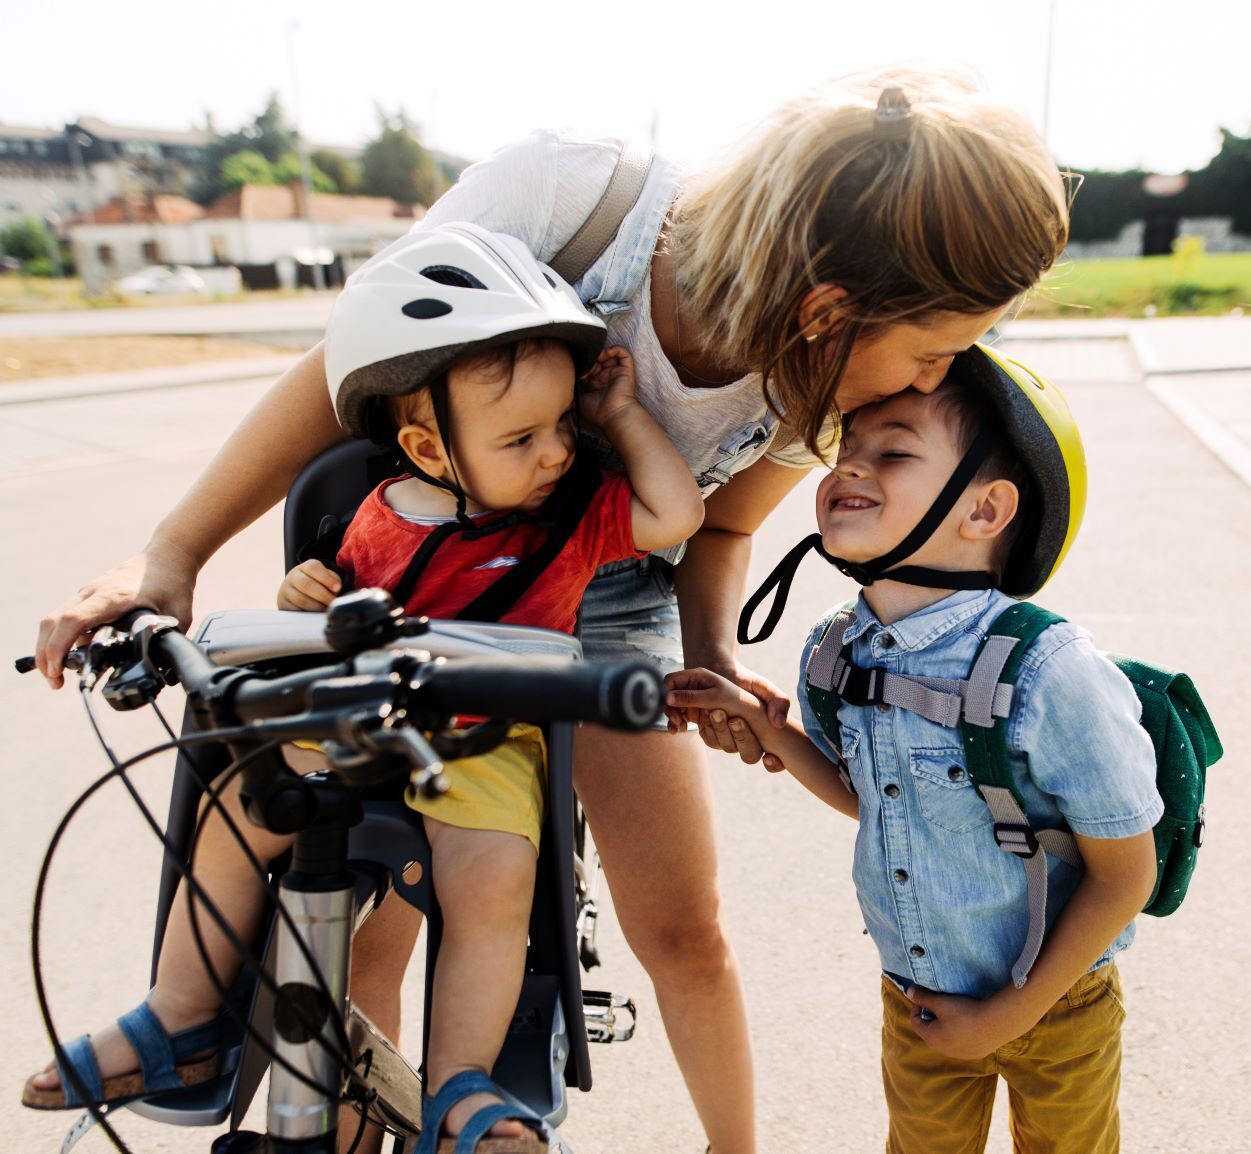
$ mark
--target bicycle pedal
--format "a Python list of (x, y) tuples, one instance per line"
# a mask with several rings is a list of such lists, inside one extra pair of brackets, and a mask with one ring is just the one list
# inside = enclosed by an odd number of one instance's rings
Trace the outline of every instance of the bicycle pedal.
[[(596, 1043), (607, 1043), (629, 1041), (633, 1036), (637, 1021), (636, 1003), (627, 996), (603, 991), (583, 990), (584, 1017), (588, 1041)], [(621, 1023), (618, 1016), (623, 1013), (628, 1015), (628, 1021)]]
[[(85, 1111), (76, 1120), (70, 1128), (65, 1137), (60, 1148), (60, 1154), (67, 1154), (79, 1140), (85, 1136), (98, 1122), (98, 1118), (89, 1111)], [(106, 1107), (102, 1107), (101, 1112), (106, 1115), (109, 1111)]]

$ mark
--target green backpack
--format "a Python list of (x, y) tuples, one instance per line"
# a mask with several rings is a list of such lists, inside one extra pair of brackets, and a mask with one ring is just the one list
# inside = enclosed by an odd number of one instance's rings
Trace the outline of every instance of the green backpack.
[[(1017, 985), (1023, 984), (1041, 945), (1045, 928), (1047, 869), (1042, 850), (1081, 869), (1081, 859), (1071, 833), (1065, 830), (1032, 830), (1012, 778), (1007, 747), (1007, 720), (1011, 705), (1012, 686), (1024, 656), (1040, 633), (1065, 619), (1026, 601), (1004, 610), (980, 645), (966, 681), (914, 678), (855, 666), (841, 639), (852, 618), (849, 606), (832, 615), (807, 664), (806, 691), (811, 709), (836, 748), (838, 743), (837, 707), (842, 700), (858, 705), (884, 703), (910, 709), (948, 727), (962, 729), (967, 773), (992, 812), (997, 845), (1021, 858), (1026, 870), (1030, 907), (1028, 940), (1012, 972)], [(1129, 680), (1142, 705), (1141, 721), (1156, 751), (1157, 788), (1164, 802), (1164, 813), (1154, 828), (1157, 862), (1157, 883), (1143, 912), (1162, 917), (1176, 910), (1185, 896), (1204, 835), (1206, 770), (1224, 754), (1221, 742), (1195, 686), (1187, 675), (1130, 658), (1108, 655)], [(845, 783), (851, 785), (845, 766), (839, 767)]]

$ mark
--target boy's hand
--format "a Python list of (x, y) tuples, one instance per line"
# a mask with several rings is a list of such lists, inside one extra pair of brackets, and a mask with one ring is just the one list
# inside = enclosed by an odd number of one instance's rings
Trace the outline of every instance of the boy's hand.
[(622, 347), (612, 347), (602, 352), (593, 366), (581, 379), (580, 400), (580, 411), (583, 418), (604, 429), (616, 415), (636, 403), (634, 363), (630, 353)]
[(914, 985), (906, 991), (913, 1004), (911, 1024), (918, 1036), (937, 1052), (954, 1059), (975, 1060), (985, 1057), (1024, 1034), (1035, 1025), (1036, 1021), (1016, 1021), (994, 997), (984, 1000), (939, 993)]
[(746, 691), (763, 710), (767, 724), (760, 727), (760, 735), (739, 716), (730, 716), (720, 709), (707, 710), (696, 720), (701, 738), (708, 747), (737, 755), (748, 764), (762, 763), (769, 772), (782, 772), (787, 768), (782, 758), (766, 749), (769, 727), (780, 729), (785, 728), (791, 702), (789, 697), (765, 678), (741, 666), (736, 665), (721, 677)]
[(287, 610), (316, 611), (324, 610), (342, 590), (342, 581), (338, 574), (317, 560), (310, 560), (302, 563), (288, 572), (284, 578), (277, 595), (277, 608)]
[(680, 732), (690, 723), (697, 725), (702, 739), (711, 747), (738, 754), (746, 763), (755, 764), (764, 756), (772, 758), (778, 769), (783, 768), (780, 760), (765, 753), (757, 729), (762, 736), (768, 728), (765, 709), (760, 700), (738, 684), (712, 671), (702, 668), (667, 674), (665, 708), (671, 732)]

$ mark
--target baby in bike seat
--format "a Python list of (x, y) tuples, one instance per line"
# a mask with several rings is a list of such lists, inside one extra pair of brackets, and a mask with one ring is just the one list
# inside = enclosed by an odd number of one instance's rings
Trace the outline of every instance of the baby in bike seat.
[[(330, 548), (325, 540), (283, 579), (279, 608), (320, 611), (349, 586), (386, 588), (410, 614), (521, 624), (572, 632), (583, 593), (599, 565), (679, 544), (698, 529), (704, 512), (697, 484), (663, 430), (635, 398), (633, 362), (623, 349), (604, 350), (605, 325), (585, 311), (572, 290), (514, 239), (467, 224), (450, 224), (410, 234), (379, 253), (350, 278), (335, 306), (326, 334), (326, 365), (335, 409), (345, 430), (399, 451), (411, 471), (374, 489)], [(470, 1128), (514, 1140), (516, 1151), (548, 1150), (543, 1122), (512, 1099), (503, 1117), (483, 1113), (503, 1100), (488, 1075), (501, 1048), (521, 989), (544, 797), (545, 749), (540, 729), (517, 724), (496, 750), (447, 764), (448, 792), (435, 800), (409, 794), (426, 827), (444, 927), (434, 975), (426, 1075), (429, 1141)], [(107, 1029), (68, 1044), (66, 1054), (98, 1102), (113, 1104), (191, 1085), (217, 1075), (220, 1026), (218, 981), (229, 985), (241, 968), (238, 954), (209, 918), (198, 919), (207, 950), (200, 954), (185, 894), (180, 893), (167, 928), (154, 987), (141, 1005)], [(264, 913), (265, 888), (220, 813), (208, 812), (196, 855), (196, 877), (242, 940), (253, 940)], [(62, 1110), (82, 1103), (52, 1064), (25, 1084), (24, 1105)], [(291, 842), (244, 820), (236, 781), (222, 798), (257, 859), (273, 861)], [(616, 454), (625, 474), (608, 472), (588, 453), (577, 453), (580, 418), (594, 425)], [(323, 767), (321, 756), (301, 749), (290, 756), (299, 771)]]

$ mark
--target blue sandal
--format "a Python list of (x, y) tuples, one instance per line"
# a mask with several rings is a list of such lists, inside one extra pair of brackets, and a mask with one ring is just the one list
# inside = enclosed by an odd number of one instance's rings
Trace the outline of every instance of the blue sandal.
[[(481, 1071), (471, 1070), (456, 1075), (447, 1081), (433, 1098), (425, 1098), (423, 1102), (421, 1134), (416, 1154), (549, 1154), (552, 1133), (541, 1117), (523, 1103), (503, 1090)], [(465, 1098), (480, 1093), (492, 1095), (502, 1101), (484, 1107), (473, 1114), (457, 1137), (441, 1135), (442, 1126), (450, 1109)], [(518, 1120), (526, 1128), (519, 1137), (489, 1137), (490, 1128), (501, 1120)]]
[[(145, 1002), (117, 1020), (117, 1024), (138, 1056), (141, 1070), (102, 1080), (97, 1060), (88, 1035), (82, 1035), (63, 1046), (66, 1061), (89, 1092), (89, 1100), (96, 1104), (113, 1106), (152, 1095), (186, 1088), (216, 1077), (219, 1067), (218, 1052), (190, 1061), (186, 1059), (220, 1046), (222, 1029), (220, 1015), (200, 1025), (170, 1036)], [(22, 1104), (33, 1109), (53, 1110), (83, 1107), (86, 1103), (69, 1081), (62, 1060), (55, 1064), (62, 1085), (54, 1089), (38, 1089), (28, 1079), (22, 1095)]]

